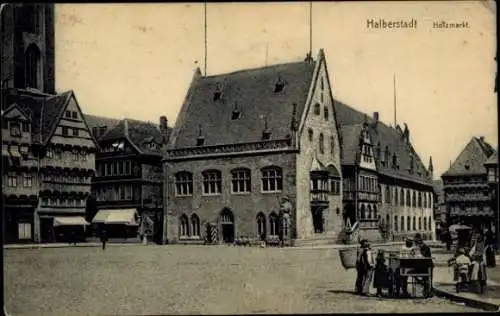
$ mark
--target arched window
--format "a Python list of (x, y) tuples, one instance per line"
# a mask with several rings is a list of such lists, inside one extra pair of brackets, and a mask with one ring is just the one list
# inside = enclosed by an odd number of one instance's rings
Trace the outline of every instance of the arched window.
[(412, 205), (410, 206), (415, 207), (417, 206), (417, 196), (416, 192), (412, 192)]
[(314, 114), (316, 115), (320, 115), (320, 105), (319, 103), (315, 103), (314, 108)]
[(411, 216), (408, 216), (407, 218), (407, 222), (406, 229), (407, 231), (411, 231)]
[(282, 169), (278, 167), (269, 167), (261, 169), (262, 177), (262, 192), (281, 192), (283, 188)]
[(324, 135), (321, 133), (320, 132), (319, 139), (319, 151), (322, 155), (324, 152)]
[(418, 207), (421, 208), (422, 206), (422, 192), (418, 192)]
[(367, 218), (370, 219), (375, 218), (377, 217), (372, 217), (372, 210), (371, 205), (368, 205), (367, 210)]
[(365, 207), (363, 203), (361, 206), (360, 214), (360, 218), (362, 219), (366, 219)]
[(427, 217), (424, 217), (423, 220), (423, 225), (424, 231), (427, 231)]
[(399, 203), (399, 192), (398, 187), (395, 187), (394, 190), (394, 205), (398, 205)]
[(308, 137), (309, 141), (313, 141), (313, 134), (314, 134), (312, 129), (309, 128), (308, 131)]
[(415, 231), (416, 231), (416, 216), (413, 216), (412, 230)]
[(427, 192), (424, 192), (423, 195), (423, 207), (426, 208), (428, 207), (427, 200)]
[(418, 230), (421, 231), (422, 229), (422, 219), (419, 215), (418, 220)]
[(332, 157), (334, 154), (335, 156), (335, 141), (333, 136), (331, 136), (330, 139), (330, 147)]
[(390, 218), (389, 214), (386, 214), (386, 221), (387, 225), (390, 225)]
[(208, 170), (202, 172), (203, 182), (203, 194), (206, 195), (216, 195), (221, 194), (222, 181), (221, 176), (221, 172), (218, 170)]
[(394, 216), (394, 231), (396, 231), (397, 233), (398, 229), (398, 216)]
[(278, 217), (274, 212), (272, 213), (271, 213), (269, 217), (270, 229), (270, 234), (271, 236), (276, 235), (278, 235), (279, 232), (278, 227)]
[(184, 214), (180, 216), (179, 221), (179, 233), (180, 237), (185, 237), (189, 236), (189, 225), (187, 216)]
[(193, 178), (192, 173), (183, 171), (175, 174), (175, 195), (178, 196), (191, 196), (193, 193)]
[(194, 213), (191, 217), (191, 235), (194, 236), (200, 236), (200, 221), (199, 217), (195, 214)]
[(377, 207), (375, 204), (373, 207), (373, 210), (374, 218), (378, 218), (379, 217)]
[(404, 189), (402, 188), (401, 188), (400, 193), (400, 205), (403, 206), (405, 205), (404, 197), (405, 197), (404, 193)]
[(266, 236), (266, 225), (265, 216), (263, 213), (259, 213), (256, 218), (257, 224), (257, 231), (258, 237), (262, 240), (264, 240)]
[(385, 199), (386, 203), (391, 203), (391, 189), (389, 185), (386, 185)]
[(329, 111), (327, 107), (325, 105), (324, 110), (324, 119), (327, 121), (329, 118)]
[(403, 216), (401, 216), (401, 221), (400, 219), (401, 225), (401, 231), (404, 231), (405, 227), (405, 217)]
[(26, 50), (25, 55), (25, 81), (26, 87), (40, 89), (40, 80), (39, 76), (41, 72), (40, 65), (40, 55), (41, 57), (40, 51), (35, 44), (30, 44)]
[(406, 192), (406, 206), (411, 206), (411, 194), (410, 189), (407, 189)]

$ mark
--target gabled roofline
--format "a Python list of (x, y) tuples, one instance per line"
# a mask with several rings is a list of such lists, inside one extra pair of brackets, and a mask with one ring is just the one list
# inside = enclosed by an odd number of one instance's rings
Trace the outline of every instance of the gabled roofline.
[(16, 103), (14, 101), (8, 108), (4, 110), (2, 110), (2, 117), (15, 108), (17, 108), (25, 118), (29, 121), (31, 121), (31, 115), (30, 115), (20, 106)]
[(324, 54), (322, 52), (322, 48), (318, 54), (316, 63), (313, 72), (312, 76), (313, 76), (308, 90), (308, 94), (306, 99), (306, 103), (303, 112), (301, 113), (301, 117), (297, 134), (297, 138), (302, 134), (305, 124), (306, 119), (311, 105), (312, 99), (313, 96), (315, 91), (315, 87), (319, 74), (320, 67), (322, 62), (324, 58)]
[[(61, 119), (65, 110), (66, 109), (70, 99), (73, 94), (73, 90), (69, 90), (69, 91), (61, 93), (60, 95), (53, 95), (44, 101), (54, 98), (64, 94), (64, 93), (68, 93), (64, 102), (60, 109), (56, 119), (53, 123), (53, 126), (50, 127), (50, 131), (45, 140), (41, 139), (40, 142), (44, 145), (46, 145), (50, 140), (55, 132), (57, 128), (57, 126)], [(42, 130), (42, 123), (40, 126), (40, 130)], [(44, 108), (45, 106), (45, 102), (43, 104)], [(41, 115), (42, 119), (43, 121), (43, 115)]]
[(73, 90), (71, 90), (71, 94), (69, 100), (68, 98), (68, 103), (72, 96), (74, 98), (76, 105), (83, 119), (83, 121), (88, 132), (96, 147), (96, 149), (99, 149), (100, 148), (99, 144), (97, 140), (92, 133), (92, 132), (87, 123), (86, 118), (82, 110), (76, 97), (76, 95)]

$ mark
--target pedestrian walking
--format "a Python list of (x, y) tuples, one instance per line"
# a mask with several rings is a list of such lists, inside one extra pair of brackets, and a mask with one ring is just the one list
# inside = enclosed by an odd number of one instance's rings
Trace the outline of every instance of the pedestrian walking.
[(105, 250), (106, 246), (107, 239), (107, 235), (106, 230), (103, 229), (101, 233), (101, 239), (102, 245), (102, 249)]

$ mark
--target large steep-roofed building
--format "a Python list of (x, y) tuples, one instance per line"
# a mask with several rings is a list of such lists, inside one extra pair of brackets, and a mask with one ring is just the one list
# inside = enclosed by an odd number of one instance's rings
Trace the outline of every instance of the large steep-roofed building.
[(201, 242), (205, 238), (229, 242), (241, 237), (258, 239), (279, 238), (289, 243), (291, 239), (334, 238), (342, 228), (340, 174), (340, 153), (338, 129), (324, 53), (321, 49), (316, 61), (309, 57), (303, 61), (243, 70), (221, 75), (204, 76), (197, 70), (188, 91), (173, 131), (165, 158), (165, 188), (167, 220), (166, 238), (167, 242)]

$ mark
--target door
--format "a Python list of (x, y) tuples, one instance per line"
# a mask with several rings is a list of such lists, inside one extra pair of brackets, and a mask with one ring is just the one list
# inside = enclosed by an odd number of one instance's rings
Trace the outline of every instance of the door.
[(234, 217), (232, 213), (229, 209), (226, 208), (222, 210), (220, 217), (220, 223), (222, 238), (223, 241), (227, 243), (231, 243), (234, 241), (235, 237), (235, 232)]

